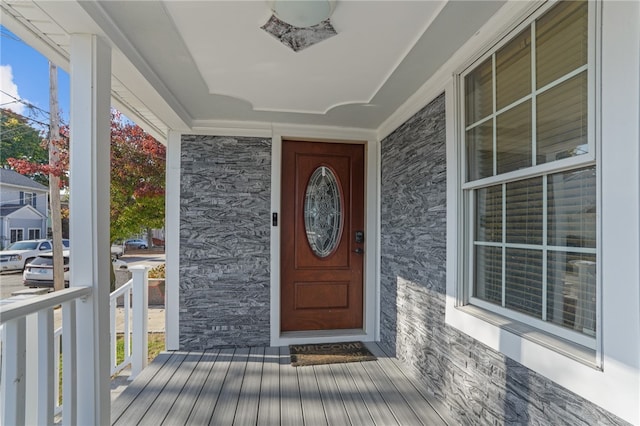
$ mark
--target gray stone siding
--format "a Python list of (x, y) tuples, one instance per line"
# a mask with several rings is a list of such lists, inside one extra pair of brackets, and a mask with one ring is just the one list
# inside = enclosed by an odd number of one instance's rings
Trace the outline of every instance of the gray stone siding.
[(474, 425), (528, 424), (535, 425), (592, 425), (625, 424), (621, 420), (604, 410), (445, 324), (446, 262), (446, 174), (445, 141), (445, 100), (442, 94), (381, 142), (381, 343), (385, 349), (399, 358), (428, 389), (450, 409), (450, 414), (459, 424)]
[(212, 348), (246, 346), (268, 346), (270, 341), (270, 224), (271, 140), (265, 138), (201, 136), (183, 135), (181, 149), (180, 244), (179, 288), (180, 344), (181, 350), (201, 350)]

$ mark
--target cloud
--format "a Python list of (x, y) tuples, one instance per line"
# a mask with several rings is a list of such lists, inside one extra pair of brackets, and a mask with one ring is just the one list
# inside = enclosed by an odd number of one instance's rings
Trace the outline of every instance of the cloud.
[(21, 99), (18, 93), (18, 88), (13, 79), (13, 73), (11, 65), (0, 65), (0, 105), (4, 108), (9, 109), (19, 114), (23, 113), (26, 106), (22, 103), (15, 101), (15, 98)]

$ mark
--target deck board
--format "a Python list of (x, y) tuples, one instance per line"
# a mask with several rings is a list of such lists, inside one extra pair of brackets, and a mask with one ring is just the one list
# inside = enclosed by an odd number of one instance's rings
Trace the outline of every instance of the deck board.
[(238, 403), (235, 416), (232, 424), (240, 426), (250, 424), (255, 424), (259, 406), (260, 393), (262, 378), (262, 374), (264, 354), (264, 348), (250, 348), (248, 357)]
[(112, 403), (111, 408), (111, 419), (114, 424), (136, 398), (144, 389), (148, 383), (166, 363), (171, 357), (172, 353), (165, 352), (158, 355), (151, 364), (140, 373), (134, 382), (129, 385)]
[(265, 357), (263, 363), (263, 373), (258, 412), (258, 417), (257, 426), (267, 426), (280, 424), (280, 376), (279, 372), (280, 366), (280, 361), (279, 348), (275, 347), (265, 348)]
[(220, 394), (209, 424), (220, 425), (229, 425), (233, 423), (240, 395), (241, 388), (245, 373), (249, 352), (249, 348), (241, 348), (236, 350), (221, 389)]
[(224, 381), (234, 353), (233, 349), (226, 349), (220, 351), (214, 362), (211, 362), (210, 372), (191, 412), (186, 422), (187, 425), (199, 425), (208, 424), (218, 399), (222, 385)]
[(138, 424), (148, 426), (156, 426), (162, 422), (172, 408), (196, 366), (202, 356), (202, 352), (193, 352), (187, 354), (177, 370), (172, 376), (166, 386), (169, 389), (176, 389), (173, 391), (161, 392), (149, 408), (148, 413)]
[(297, 374), (300, 387), (300, 392), (304, 419), (307, 424), (320, 426), (327, 425), (326, 415), (324, 410), (315, 372), (311, 366), (295, 368)]
[(112, 425), (183, 425), (228, 424), (247, 425), (410, 425), (425, 424), (437, 426), (447, 424), (432, 406), (441, 407), (414, 379), (404, 373), (398, 361), (385, 355), (377, 345), (368, 343), (369, 348), (378, 356), (378, 360), (358, 363), (297, 367), (291, 367), (288, 348), (261, 348), (227, 349), (198, 352), (177, 352), (163, 353), (143, 371), (112, 404)]
[(184, 387), (178, 396), (170, 411), (163, 421), (162, 425), (172, 426), (181, 422), (188, 418), (201, 392), (206, 380), (217, 357), (219, 350), (214, 350), (203, 354)]
[(178, 369), (188, 354), (184, 352), (175, 352), (165, 364), (151, 379), (140, 394), (136, 397), (135, 404), (145, 408), (142, 410), (126, 410), (123, 414), (114, 425), (127, 425), (140, 424), (144, 416), (148, 413), (148, 409), (159, 396), (172, 377)]
[(390, 410), (385, 401), (378, 391), (376, 387), (372, 385), (370, 378), (361, 363), (349, 363), (344, 365), (351, 375), (355, 385), (362, 398), (367, 409), (372, 418), (373, 424), (380, 425), (398, 425), (397, 421)]
[[(378, 346), (372, 348), (372, 353), (380, 358), (380, 365), (384, 368), (398, 390), (404, 394), (409, 404), (424, 424), (430, 425), (439, 422), (443, 422), (443, 416), (434, 410), (433, 398), (427, 395), (419, 385), (399, 368), (398, 364), (393, 362)], [(427, 400), (428, 404), (421, 404), (421, 402)]]
[(282, 347), (280, 350), (280, 392), (281, 424), (284, 426), (298, 426), (304, 424), (299, 385), (297, 374), (295, 369), (290, 367), (290, 355), (288, 347)]
[(338, 390), (330, 365), (318, 365), (312, 367), (315, 372), (328, 424), (331, 425), (349, 425), (350, 423), (345, 407), (344, 403)]
[(372, 424), (373, 420), (369, 413), (362, 397), (358, 391), (352, 378), (346, 369), (344, 364), (334, 364), (330, 365), (332, 374), (333, 374), (348, 416), (352, 425), (357, 426), (367, 426)]
[(422, 423), (408, 404), (402, 393), (398, 391), (389, 377), (381, 367), (378, 362), (364, 362), (363, 366), (367, 372), (373, 384), (380, 393), (394, 416), (401, 425), (418, 425)]

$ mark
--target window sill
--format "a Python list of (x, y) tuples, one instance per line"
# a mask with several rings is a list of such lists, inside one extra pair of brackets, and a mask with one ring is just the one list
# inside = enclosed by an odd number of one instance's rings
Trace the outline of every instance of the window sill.
[(597, 361), (597, 356), (596, 351), (578, 344), (561, 338), (528, 325), (489, 311), (473, 305), (466, 305), (455, 308), (466, 314), (470, 315), (508, 332), (558, 353), (591, 368), (601, 371), (601, 367)]

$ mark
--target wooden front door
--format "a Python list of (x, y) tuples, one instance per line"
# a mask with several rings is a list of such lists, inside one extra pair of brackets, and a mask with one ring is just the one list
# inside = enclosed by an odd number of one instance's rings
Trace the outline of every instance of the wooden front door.
[(361, 329), (363, 324), (364, 206), (364, 145), (331, 143), (284, 141), (282, 159), (281, 250), (281, 331), (348, 329)]

